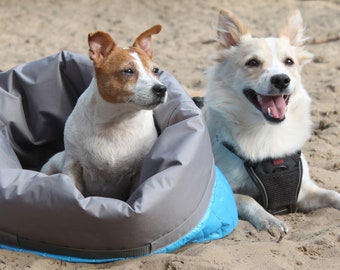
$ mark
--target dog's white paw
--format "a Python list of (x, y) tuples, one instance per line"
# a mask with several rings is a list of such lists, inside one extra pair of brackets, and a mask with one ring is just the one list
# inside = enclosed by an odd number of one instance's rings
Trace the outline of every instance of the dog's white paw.
[(289, 231), (288, 227), (285, 223), (274, 216), (268, 213), (267, 213), (266, 217), (263, 217), (263, 219), (258, 219), (258, 220), (257, 224), (254, 224), (257, 229), (260, 230), (264, 230), (268, 232), (269, 234), (278, 239), (279, 242)]
[(277, 218), (268, 212), (253, 198), (247, 195), (235, 194), (235, 198), (238, 210), (238, 214), (240, 219), (246, 220), (250, 222), (256, 229), (262, 231), (266, 231), (276, 238), (277, 236), (279, 241), (287, 234), (289, 230), (287, 225), (282, 221)]

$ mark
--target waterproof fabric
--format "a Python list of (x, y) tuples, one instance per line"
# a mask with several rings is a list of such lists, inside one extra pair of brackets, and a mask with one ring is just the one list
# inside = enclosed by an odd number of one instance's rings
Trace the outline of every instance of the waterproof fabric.
[(237, 223), (237, 211), (231, 190), (222, 174), (215, 168), (208, 133), (201, 113), (177, 81), (168, 73), (162, 72), (160, 79), (168, 88), (168, 101), (155, 110), (155, 122), (159, 132), (159, 137), (143, 164), (139, 186), (126, 202), (111, 198), (97, 197), (84, 197), (76, 188), (67, 175), (60, 174), (49, 176), (39, 173), (40, 168), (50, 156), (63, 149), (63, 130), (66, 119), (72, 110), (77, 99), (90, 83), (93, 75), (92, 62), (85, 56), (64, 51), (55, 55), (21, 65), (0, 75), (0, 247), (24, 249), (73, 258), (98, 261), (137, 256), (158, 252), (171, 251), (190, 242), (203, 241), (223, 237), (232, 231)]

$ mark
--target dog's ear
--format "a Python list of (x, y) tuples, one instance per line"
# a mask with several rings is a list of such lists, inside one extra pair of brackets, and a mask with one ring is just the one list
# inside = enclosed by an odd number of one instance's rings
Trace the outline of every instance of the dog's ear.
[(161, 31), (162, 27), (161, 25), (155, 25), (138, 36), (133, 44), (133, 47), (137, 47), (141, 49), (152, 59), (153, 55), (152, 44), (152, 40), (151, 36), (155, 34), (157, 34)]
[(227, 10), (221, 9), (219, 13), (217, 35), (219, 44), (221, 47), (226, 49), (239, 44), (241, 37), (245, 35), (249, 35), (250, 37), (250, 34), (247, 28), (238, 18), (238, 17), (231, 12)]
[(299, 65), (303, 66), (312, 60), (313, 56), (312, 54), (308, 52), (304, 49), (304, 45), (308, 38), (304, 36), (304, 31), (303, 20), (301, 14), (299, 10), (295, 10), (290, 16), (287, 20), (284, 27), (279, 31), (278, 36), (281, 37), (288, 37), (292, 46), (300, 47), (299, 48), (297, 56), (299, 61)]
[(304, 31), (303, 20), (301, 14), (299, 10), (295, 10), (289, 17), (286, 21), (285, 26), (278, 32), (278, 36), (281, 37), (288, 37), (292, 46), (303, 46), (307, 39), (304, 35)]
[(90, 59), (96, 64), (100, 63), (104, 57), (106, 57), (112, 50), (116, 45), (116, 44), (108, 33), (101, 31), (96, 31), (96, 32), (88, 34), (89, 54)]

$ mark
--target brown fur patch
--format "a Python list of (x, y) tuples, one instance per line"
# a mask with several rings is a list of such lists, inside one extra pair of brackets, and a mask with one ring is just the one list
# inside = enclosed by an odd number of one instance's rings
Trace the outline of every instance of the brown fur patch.
[[(147, 54), (142, 49), (133, 47), (125, 49), (116, 46), (105, 59), (99, 63), (95, 63), (95, 68), (98, 90), (103, 99), (111, 103), (126, 103), (134, 94), (134, 87), (138, 79), (139, 73), (135, 60), (131, 55), (131, 53), (137, 53), (146, 71), (152, 73), (152, 70), (155, 65)], [(133, 74), (128, 74), (126, 71), (130, 69), (133, 71)]]
[[(130, 54), (130, 50), (128, 50), (118, 47), (117, 47), (100, 63), (95, 65), (95, 70), (98, 87), (99, 92), (103, 99), (109, 102), (114, 103), (123, 103), (127, 102), (130, 97), (133, 96), (134, 92), (133, 90), (135, 85), (138, 78), (138, 70), (135, 64), (134, 59)], [(133, 71), (133, 75), (125, 72), (130, 69)]]
[[(152, 71), (154, 67), (156, 67), (157, 66), (147, 54), (141, 49), (137, 47), (132, 47), (131, 46), (130, 51), (133, 52), (137, 53), (140, 59), (142, 64), (145, 68), (145, 70), (146, 72), (155, 76)], [(156, 77), (158, 77), (157, 75)]]

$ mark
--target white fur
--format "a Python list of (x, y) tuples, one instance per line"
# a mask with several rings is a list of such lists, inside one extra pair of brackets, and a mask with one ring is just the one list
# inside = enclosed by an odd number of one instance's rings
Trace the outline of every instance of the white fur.
[[(138, 180), (141, 167), (144, 157), (150, 150), (157, 138), (157, 133), (154, 122), (152, 109), (166, 100), (166, 92), (161, 95), (155, 93), (153, 86), (162, 84), (152, 72), (148, 71), (149, 67), (144, 67), (137, 52), (130, 52), (130, 58), (126, 57), (130, 64), (134, 61), (134, 74), (126, 74), (121, 70), (117, 76), (125, 76), (123, 81), (127, 81), (129, 85), (121, 84), (119, 89), (112, 89), (112, 93), (121, 93), (123, 89), (129, 97), (124, 101), (117, 102), (113, 99), (108, 101), (103, 98), (99, 91), (97, 79), (93, 79), (90, 85), (80, 97), (74, 109), (66, 121), (64, 135), (65, 150), (52, 157), (43, 167), (41, 171), (47, 174), (52, 174), (61, 172), (70, 176), (79, 190), (86, 196), (103, 196), (126, 200)], [(91, 44), (93, 49), (90, 54), (96, 65), (107, 65), (112, 68), (110, 61), (104, 62), (106, 56), (110, 58), (109, 54), (101, 54), (102, 47), (96, 40)], [(131, 76), (138, 76), (132, 88), (131, 84)], [(100, 43), (107, 34), (100, 33)], [(149, 34), (145, 39), (149, 41)], [(124, 53), (129, 52), (127, 48)], [(114, 48), (114, 44), (110, 48)]]
[[(288, 231), (288, 227), (278, 219), (267, 212), (252, 197), (259, 196), (259, 191), (244, 168), (243, 161), (224, 147), (222, 143), (227, 143), (233, 146), (238, 154), (249, 160), (258, 161), (268, 158), (279, 158), (293, 153), (301, 149), (310, 136), (312, 124), (310, 113), (310, 106), (311, 100), (301, 81), (300, 73), (302, 66), (311, 59), (311, 55), (303, 49), (301, 42), (302, 37), (301, 25), (289, 25), (290, 22), (303, 22), (299, 13), (295, 13), (281, 32), (282, 36), (278, 38), (252, 38), (243, 24), (230, 12), (221, 10), (218, 34), (221, 47), (215, 56), (216, 62), (207, 72), (207, 89), (205, 99), (204, 113), (210, 134), (216, 164), (222, 171), (230, 183), (235, 195), (240, 218), (248, 220), (258, 229), (263, 229), (272, 232), (273, 228), (278, 229), (281, 236)], [(276, 90), (270, 82), (270, 77), (276, 74), (287, 74), (291, 80), (289, 86), (284, 90), (284, 94), (290, 96), (285, 119), (279, 123), (271, 123), (264, 116), (246, 97), (242, 90), (249, 88), (254, 89), (258, 94), (267, 95), (274, 95)], [(321, 207), (335, 207), (340, 210), (340, 196), (337, 192), (325, 190), (318, 187), (310, 179), (307, 162), (302, 154), (303, 168), (303, 176), (301, 188), (298, 199), (298, 211), (307, 211)], [(253, 58), (259, 59), (262, 64), (255, 68), (250, 68), (244, 63)], [(294, 65), (286, 65), (284, 61), (287, 57), (291, 57), (294, 61)], [(234, 29), (242, 29), (239, 33)]]
[(119, 198), (125, 198), (130, 191), (131, 185), (131, 181), (137, 181), (138, 176), (141, 163), (145, 155), (147, 154), (157, 138), (157, 134), (154, 124), (152, 110), (141, 110), (137, 112), (133, 105), (125, 104), (112, 104), (102, 99), (96, 88), (96, 81), (94, 78), (89, 87), (79, 98), (76, 106), (67, 120), (64, 133), (65, 143), (65, 151), (57, 154), (57, 158), (62, 160), (57, 162), (59, 167), (56, 171), (50, 167), (54, 162), (53, 158), (43, 167), (42, 172), (49, 174), (58, 172), (62, 172), (70, 176), (74, 180), (77, 187), (80, 191), (87, 194)]

